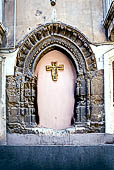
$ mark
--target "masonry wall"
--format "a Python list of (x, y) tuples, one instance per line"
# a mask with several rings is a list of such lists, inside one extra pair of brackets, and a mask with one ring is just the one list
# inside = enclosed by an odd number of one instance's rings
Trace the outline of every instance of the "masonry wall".
[[(93, 120), (99, 119), (99, 121), (104, 121), (104, 90), (103, 81), (104, 77), (103, 70), (104, 69), (103, 62), (103, 55), (109, 50), (113, 48), (113, 45), (102, 45), (102, 43), (107, 42), (104, 28), (103, 23), (103, 7), (102, 0), (95, 0), (97, 1), (89, 0), (66, 0), (60, 1), (62, 0), (56, 0), (56, 6), (52, 7), (50, 4), (50, 0), (22, 0), (17, 0), (16, 9), (16, 14), (14, 18), (14, 0), (5, 0), (5, 10), (3, 20), (3, 22), (7, 30), (6, 37), (3, 44), (4, 44), (2, 48), (6, 47), (4, 54), (2, 50), (2, 55), (6, 57), (5, 62), (5, 68), (6, 74), (3, 74), (2, 62), (0, 61), (0, 76), (0, 133), (0, 138), (3, 134), (5, 140), (5, 127), (5, 120), (4, 115), (6, 115), (5, 108), (6, 110), (5, 99), (5, 87), (3, 83), (5, 84), (6, 75), (14, 75), (14, 70), (15, 62), (17, 54), (10, 51), (8, 47), (13, 47), (15, 44), (15, 37), (16, 39), (16, 47), (18, 47), (19, 42), (28, 34), (34, 29), (40, 25), (40, 24), (44, 24), (50, 22), (63, 22), (79, 29), (93, 44), (92, 47), (94, 53), (97, 61), (97, 65), (98, 71), (95, 75), (93, 75), (92, 81), (93, 85), (91, 91), (92, 89), (92, 96), (91, 100), (92, 104), (91, 111)], [(99, 46), (97, 46), (93, 43), (99, 44)], [(6, 55), (5, 52), (10, 53)], [(0, 51), (0, 57), (1, 55), (1, 49)], [(99, 117), (100, 114), (103, 117)], [(4, 96), (1, 94), (4, 93)], [(103, 130), (102, 132), (104, 132), (104, 128)], [(56, 11), (56, 13), (53, 12)], [(95, 114), (94, 111), (92, 111), (95, 110)], [(16, 16), (16, 21), (15, 19)], [(0, 139), (2, 142), (1, 138)]]
[[(50, 0), (33, 0), (35, 1), (29, 0), (17, 0), (16, 21), (16, 43), (17, 43), (24, 38), (24, 36), (30, 32), (34, 29), (40, 24), (44, 24), (48, 22), (52, 22), (54, 21), (58, 22), (60, 21), (78, 28), (79, 30), (85, 34), (90, 41), (95, 42), (102, 42), (106, 41), (105, 32), (102, 21), (103, 21), (103, 7), (102, 0), (95, 0), (97, 1), (89, 0), (75, 0), (77, 1), (71, 0), (62, 0), (64, 1), (58, 0), (56, 2), (56, 6), (54, 7), (53, 8), (50, 4)], [(6, 0), (5, 3), (5, 25), (8, 29), (7, 38), (7, 46), (13, 46), (14, 44), (14, 30), (15, 32), (14, 23), (14, 0)], [(56, 13), (55, 15), (54, 11), (55, 9)]]

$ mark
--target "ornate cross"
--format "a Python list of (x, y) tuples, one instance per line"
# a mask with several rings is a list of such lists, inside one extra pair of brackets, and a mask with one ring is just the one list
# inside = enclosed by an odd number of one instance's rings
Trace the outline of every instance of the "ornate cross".
[(57, 66), (58, 62), (57, 61), (55, 62), (51, 62), (51, 66), (46, 66), (46, 71), (51, 71), (52, 79), (53, 81), (57, 81), (58, 77), (58, 70), (64, 70), (64, 65), (61, 65)]

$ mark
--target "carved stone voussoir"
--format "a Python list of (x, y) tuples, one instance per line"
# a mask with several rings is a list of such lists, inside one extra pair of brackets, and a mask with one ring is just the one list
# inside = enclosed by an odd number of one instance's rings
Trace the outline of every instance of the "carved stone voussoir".
[[(32, 72), (35, 66), (34, 65), (35, 62), (34, 62), (39, 56), (39, 60), (42, 54), (42, 56), (49, 50), (51, 50), (51, 46), (53, 46), (55, 48), (59, 46), (60, 48), (64, 48), (66, 50), (70, 51), (72, 55), (76, 57), (77, 63), (78, 61), (81, 62), (77, 64), (82, 65), (83, 68), (85, 64), (85, 69), (88, 70), (92, 71), (96, 70), (97, 66), (95, 57), (89, 44), (89, 42), (81, 32), (75, 28), (72, 27), (63, 23), (51, 23), (43, 25), (42, 25), (37, 28), (28, 35), (23, 41), (19, 48), (19, 51), (17, 57), (17, 61), (16, 66), (22, 68), (22, 72), (26, 74), (26, 72)], [(82, 57), (81, 61), (80, 59), (80, 54)], [(43, 50), (43, 55), (42, 53)]]

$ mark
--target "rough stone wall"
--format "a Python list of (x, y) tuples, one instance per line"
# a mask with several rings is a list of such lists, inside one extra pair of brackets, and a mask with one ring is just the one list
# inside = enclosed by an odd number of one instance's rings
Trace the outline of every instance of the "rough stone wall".
[(90, 113), (91, 125), (91, 130), (92, 130), (91, 132), (95, 130), (98, 132), (100, 132), (98, 131), (104, 132), (105, 128), (104, 130), (105, 126), (104, 125), (105, 121), (104, 118), (105, 120), (104, 105), (104, 70), (100, 70), (93, 73), (90, 84), (90, 93), (91, 91), (90, 98), (90, 103), (91, 101), (90, 107), (91, 105), (90, 109)]
[[(24, 127), (25, 125), (27, 129), (28, 128), (36, 126), (36, 114), (34, 113), (35, 111), (35, 104), (34, 102), (36, 94), (35, 92), (36, 88), (36, 81), (35, 77), (31, 78), (31, 79), (25, 75), (22, 76), (7, 76), (7, 114), (7, 125), (10, 124), (7, 127), (9, 131), (9, 128), (11, 128), (10, 132), (16, 132), (23, 133), (24, 131)], [(23, 126), (23, 128), (20, 127)]]
[[(37, 114), (37, 109), (35, 99), (36, 101), (36, 78), (34, 77), (30, 78), (26, 75), (22, 75), (20, 76), (7, 76), (7, 128), (9, 133), (37, 133), (39, 134), (41, 130), (37, 126), (38, 121)], [(80, 81), (80, 85), (79, 92), (76, 97), (76, 100), (80, 100), (76, 103), (78, 104), (76, 111), (75, 123), (73, 124), (74, 128), (73, 130), (71, 127), (71, 133), (75, 134), (78, 133), (103, 133), (105, 129), (104, 124), (105, 120), (104, 119), (105, 116), (104, 111), (104, 98), (103, 85), (103, 81), (104, 75), (103, 70), (98, 70), (100, 71), (96, 71), (92, 72), (91, 77), (88, 77), (87, 81), (88, 83), (88, 89), (86, 85), (85, 87), (85, 83), (84, 81)], [(88, 93), (87, 97), (85, 94), (87, 89)], [(54, 133), (58, 133), (60, 131), (58, 131)], [(65, 132), (68, 130), (64, 130)], [(87, 106), (85, 104), (86, 102)]]
[[(52, 22), (52, 13), (53, 9), (56, 9), (56, 22), (60, 21), (61, 22), (71, 25), (76, 27), (87, 36), (90, 41), (95, 42), (101, 42), (106, 41), (105, 33), (102, 22), (103, 18), (103, 7), (102, 0), (95, 0), (97, 1), (89, 0), (63, 0), (65, 1), (57, 0), (56, 2), (56, 6), (54, 7), (53, 8), (50, 4), (50, 0), (33, 0), (35, 1), (29, 0), (17, 0), (17, 8), (16, 15), (17, 13), (16, 20), (16, 40), (17, 44), (20, 40), (22, 40), (24, 36), (30, 32), (40, 24), (44, 24), (50, 22)], [(8, 29), (7, 40), (7, 45), (9, 46), (13, 46), (14, 26), (14, 0), (6, 0), (5, 3), (5, 25)]]
[[(86, 90), (88, 91), (88, 95), (86, 100), (88, 101), (86, 106), (83, 105), (83, 100), (85, 99), (80, 100), (80, 107), (77, 108), (76, 113), (76, 114), (78, 118), (76, 124), (77, 129), (77, 133), (86, 133), (84, 132), (93, 133), (101, 133), (105, 132), (105, 119), (104, 102), (104, 71), (102, 70), (97, 70), (93, 72), (92, 72), (87, 79), (88, 87), (88, 89), (85, 85)], [(86, 114), (87, 119), (86, 120), (82, 119), (84, 114)], [(87, 121), (87, 125), (86, 123), (85, 126), (84, 126), (83, 122)], [(83, 84), (85, 82), (81, 82), (81, 86), (84, 87)], [(84, 88), (81, 89), (82, 93), (84, 92)], [(82, 128), (80, 127), (85, 127), (85, 130), (84, 128), (80, 129)]]
[[(11, 76), (7, 76), (7, 126), (10, 133), (14, 132), (25, 133), (34, 133), (34, 129), (29, 128), (37, 128), (37, 121), (33, 122), (35, 115), (34, 111), (36, 110), (34, 105), (35, 91), (34, 87), (35, 87), (34, 71), (35, 65), (35, 61), (38, 61), (42, 51), (42, 57), (45, 53), (45, 50), (53, 50), (52, 47), (57, 48), (56, 46), (59, 42), (59, 46), (64, 47), (66, 51), (70, 51), (72, 55), (68, 57), (75, 56), (72, 59), (73, 62), (76, 63), (77, 76), (75, 88), (75, 100), (74, 113), (75, 121), (74, 125), (77, 129), (72, 133), (97, 132), (104, 132), (104, 117), (103, 94), (103, 72), (97, 70), (95, 57), (92, 51), (86, 38), (78, 31), (69, 26), (62, 23), (56, 23), (52, 24), (47, 24), (37, 29), (25, 38), (21, 46), (17, 55), (17, 60), (15, 70), (15, 75)], [(96, 84), (100, 86), (96, 91)], [(77, 46), (81, 50), (77, 52)], [(100, 96), (100, 100), (96, 98)], [(38, 47), (40, 43), (41, 48)], [(53, 46), (47, 46), (51, 44)], [(57, 36), (60, 38), (55, 37)], [(31, 82), (33, 85), (32, 87)]]
[[(38, 25), (47, 23), (48, 22), (52, 22), (52, 13), (53, 9), (56, 9), (56, 22), (60, 21), (78, 28), (82, 32), (87, 36), (90, 41), (99, 43), (106, 41), (104, 29), (102, 24), (103, 16), (103, 9), (102, 0), (95, 0), (97, 1), (89, 0), (76, 0), (78, 1), (72, 0), (63, 0), (65, 1), (57, 0), (57, 3), (55, 7), (51, 7), (50, 0), (33, 0), (35, 1), (29, 0), (17, 0), (16, 22), (16, 44), (25, 37), (25, 35), (32, 31), (34, 28), (38, 27)], [(74, 133), (82, 132), (80, 133), (89, 132), (104, 132), (104, 105), (103, 78), (104, 74), (102, 70), (92, 72), (91, 79), (89, 76), (88, 83), (88, 90), (89, 92), (87, 97), (89, 102), (87, 107), (88, 111), (87, 112), (88, 124), (85, 125), (85, 129), (79, 124), (77, 122), (75, 130), (70, 130)], [(7, 118), (7, 122), (10, 121), (14, 123), (18, 121), (26, 123), (26, 127), (32, 125), (33, 122), (36, 123), (36, 119), (34, 114), (31, 115), (34, 109), (33, 104), (28, 108), (27, 102), (28, 102), (30, 95), (30, 89), (26, 87), (27, 88), (22, 88), (23, 93), (22, 98), (24, 96), (24, 102), (19, 100), (17, 104), (15, 100), (15, 95), (12, 97), (13, 89), (8, 89), (11, 94), (10, 98), (15, 106), (9, 102), (8, 111), (7, 114), (9, 114)], [(8, 31), (6, 35), (7, 41), (6, 46), (12, 47), (14, 44), (14, 0), (5, 0), (5, 14), (4, 23)], [(22, 130), (19, 126), (15, 127), (15, 132), (20, 130), (20, 133), (40, 133), (31, 130), (30, 128), (27, 132), (25, 128), (22, 132)], [(2, 80), (0, 76), (0, 122), (3, 113), (1, 105), (1, 82)], [(82, 104), (80, 111), (79, 109), (79, 114), (83, 115), (85, 109)], [(19, 112), (16, 109), (18, 104), (22, 105), (25, 110), (20, 108)], [(17, 114), (19, 113), (20, 115), (21, 119), (17, 119)], [(0, 127), (0, 133), (3, 132), (2, 127)], [(31, 113), (28, 116), (25, 111), (28, 109), (27, 113)], [(16, 93), (18, 98), (18, 87)], [(23, 112), (25, 112), (26, 116), (23, 116)], [(83, 83), (79, 85), (83, 86)], [(14, 108), (10, 110), (9, 108)], [(26, 98), (24, 95), (27, 95)], [(9, 100), (9, 98), (6, 99)], [(20, 90), (21, 92), (21, 87)], [(82, 91), (83, 93), (83, 88)], [(1, 126), (1, 121), (0, 124)], [(1, 69), (1, 65), (0, 68)]]

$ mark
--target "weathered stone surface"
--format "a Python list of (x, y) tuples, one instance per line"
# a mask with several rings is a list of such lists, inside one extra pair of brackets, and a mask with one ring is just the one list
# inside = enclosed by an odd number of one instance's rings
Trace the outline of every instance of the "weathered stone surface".
[(17, 124), (19, 123), (22, 125), (29, 124), (30, 127), (33, 120), (34, 123), (34, 119), (31, 119), (31, 115), (35, 116), (34, 112), (35, 110), (35, 106), (34, 100), (35, 102), (35, 97), (36, 93), (33, 91), (36, 90), (36, 77), (32, 77), (30, 80), (29, 76), (27, 79), (27, 76), (24, 75), (19, 77), (20, 76), (14, 77), (16, 76), (8, 76), (7, 79), (7, 123), (12, 123), (10, 124), (17, 123)]
[[(33, 76), (36, 65), (43, 55), (49, 51), (57, 48), (59, 50), (65, 49), (67, 53), (68, 51), (68, 56), (71, 60), (76, 68), (77, 76), (74, 95), (75, 96), (74, 117), (74, 125), (76, 125), (76, 131), (72, 133), (99, 132), (101, 132), (100, 129), (104, 128), (104, 122), (103, 89), (103, 70), (97, 71), (96, 60), (88, 41), (78, 30), (71, 27), (62, 23), (52, 23), (41, 26), (34, 30), (31, 34), (27, 36), (21, 44), (17, 56), (17, 60), (15, 70), (15, 76), (7, 76), (7, 118), (8, 132), (15, 133), (13, 132), (26, 133), (39, 133), (37, 126), (38, 122), (36, 98), (36, 78)], [(88, 124), (88, 122), (92, 122), (92, 126)], [(33, 131), (36, 126), (37, 132)], [(96, 84), (100, 86), (97, 89)], [(72, 54), (69, 57), (69, 52)], [(99, 111), (99, 105), (101, 109)]]
[(49, 132), (44, 134), (42, 134), (42, 132), (36, 135), (37, 134), (15, 134), (17, 133), (12, 134), (8, 134), (7, 137), (7, 145), (25, 146), (30, 145), (28, 146), (41, 145), (67, 145), (84, 146), (100, 145), (109, 144), (114, 144), (114, 135), (104, 134), (72, 134), (66, 131), (60, 133), (60, 132), (56, 134), (54, 131)]
[[(20, 73), (28, 74), (33, 74), (35, 67), (35, 63), (39, 61), (42, 56), (49, 51), (55, 49), (60, 48), (59, 50), (65, 49), (64, 50), (69, 53), (67, 54), (71, 53), (70, 57), (73, 62), (76, 66), (76, 68), (82, 78), (81, 80), (80, 78), (80, 86), (84, 86), (85, 76), (84, 78), (83, 72), (96, 70), (97, 66), (96, 64), (96, 60), (88, 41), (81, 32), (80, 33), (77, 29), (63, 23), (49, 23), (51, 24), (46, 24), (38, 27), (24, 39), (20, 46), (17, 58), (16, 69), (16, 74), (22, 74)], [(40, 35), (40, 39), (38, 38), (39, 33)], [(22, 71), (19, 73), (18, 71)], [(32, 37), (32, 42), (31, 40)]]
[(96, 122), (96, 121), (99, 122), (104, 122), (104, 106), (102, 105), (93, 105), (91, 111), (91, 121)]
[(95, 74), (94, 76), (93, 74), (93, 77), (91, 81), (91, 85), (92, 83), (91, 88), (91, 94), (93, 95), (104, 96), (104, 71), (102, 70), (98, 70), (100, 71), (96, 71)]

